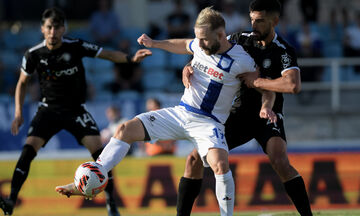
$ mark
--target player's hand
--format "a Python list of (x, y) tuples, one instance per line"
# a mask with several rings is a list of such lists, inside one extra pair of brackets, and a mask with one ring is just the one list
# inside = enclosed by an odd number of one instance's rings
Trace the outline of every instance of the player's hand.
[(144, 34), (142, 34), (137, 40), (137, 41), (140, 45), (144, 45), (145, 47), (150, 48), (153, 46), (153, 41), (148, 35)]
[(191, 77), (194, 72), (194, 71), (191, 65), (189, 64), (188, 64), (183, 68), (182, 74), (182, 78), (183, 86), (184, 84), (185, 88), (189, 88), (191, 84)]
[(271, 123), (276, 123), (277, 121), (277, 116), (275, 112), (272, 111), (274, 110), (264, 107), (266, 108), (262, 107), (259, 114), (260, 118), (262, 118), (270, 120)]
[(239, 75), (239, 78), (250, 88), (254, 88), (256, 87), (254, 83), (257, 78), (259, 78), (259, 70), (255, 71), (257, 72), (247, 72)]
[(11, 127), (11, 131), (12, 135), (17, 135), (19, 133), (19, 129), (22, 124), (23, 124), (24, 120), (22, 116), (15, 116), (15, 117), (12, 123)]
[(134, 62), (138, 63), (142, 61), (142, 60), (148, 56), (152, 55), (152, 52), (150, 50), (146, 49), (141, 49), (139, 50), (138, 50), (132, 58), (132, 60), (131, 58), (132, 62)]

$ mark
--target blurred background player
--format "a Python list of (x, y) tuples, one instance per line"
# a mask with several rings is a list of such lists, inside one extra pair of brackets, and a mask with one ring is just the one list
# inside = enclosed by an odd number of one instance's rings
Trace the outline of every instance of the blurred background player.
[(109, 106), (106, 110), (105, 113), (109, 123), (108, 126), (100, 131), (101, 141), (104, 145), (105, 144), (108, 142), (115, 132), (117, 126), (127, 121), (129, 119), (122, 117), (122, 116), (120, 108), (114, 105), (111, 105), (113, 106)]
[[(166, 154), (170, 155), (174, 154), (176, 147), (176, 140), (159, 140), (153, 143), (149, 142), (144, 142), (144, 150), (146, 154), (150, 156), (161, 155), (166, 155)], [(159, 100), (155, 98), (148, 98), (146, 102), (146, 112), (158, 110), (161, 108), (161, 104)]]
[[(91, 115), (86, 109), (84, 104), (86, 96), (86, 83), (84, 67), (82, 61), (82, 57), (96, 57), (109, 60), (114, 62), (139, 61), (152, 53), (148, 50), (139, 50), (132, 58), (123, 52), (106, 50), (94, 44), (78, 39), (73, 39), (62, 37), (65, 33), (65, 14), (60, 10), (56, 8), (51, 8), (45, 10), (42, 16), (41, 27), (41, 31), (45, 39), (44, 41), (26, 51), (22, 63), (20, 76), (17, 84), (15, 96), (15, 116), (11, 126), (11, 130), (14, 135), (18, 135), (20, 126), (24, 123), (22, 112), (26, 89), (27, 84), (32, 74), (37, 73), (39, 79), (41, 96), (37, 113), (31, 123), (23, 149), (14, 171), (11, 183), (11, 190), (9, 198), (0, 197), (0, 207), (4, 212), (5, 215), (11, 215), (17, 199), (19, 192), (29, 173), (30, 165), (40, 148), (45, 146), (49, 139), (61, 130), (64, 129), (71, 133), (77, 140), (80, 145), (84, 145), (90, 152), (95, 161), (102, 150), (102, 146), (97, 125)], [(106, 200), (109, 215), (119, 215), (113, 196), (113, 182), (111, 176), (106, 189)]]

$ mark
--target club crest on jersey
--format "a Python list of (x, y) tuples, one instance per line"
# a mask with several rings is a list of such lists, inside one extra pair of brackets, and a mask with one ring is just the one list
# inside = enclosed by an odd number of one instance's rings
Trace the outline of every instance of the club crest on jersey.
[(63, 60), (67, 62), (70, 61), (71, 57), (72, 56), (68, 53), (63, 53), (58, 60)]
[(271, 65), (271, 60), (269, 59), (264, 59), (263, 64), (263, 68), (269, 68)]
[(217, 66), (221, 69), (227, 72), (229, 72), (232, 64), (234, 61), (233, 59), (227, 56), (223, 55), (222, 55)]
[(283, 55), (281, 55), (281, 61), (283, 65), (283, 68), (286, 68), (290, 66), (291, 62), (291, 57), (286, 53)]

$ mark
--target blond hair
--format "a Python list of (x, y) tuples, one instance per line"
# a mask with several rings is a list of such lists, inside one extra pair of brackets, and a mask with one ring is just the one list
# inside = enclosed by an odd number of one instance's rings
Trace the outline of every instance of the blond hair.
[(202, 10), (199, 14), (196, 20), (194, 28), (195, 27), (209, 27), (211, 31), (212, 30), (219, 29), (217, 28), (221, 27), (225, 28), (225, 23), (224, 19), (220, 13), (212, 8), (212, 5), (211, 7), (207, 7)]

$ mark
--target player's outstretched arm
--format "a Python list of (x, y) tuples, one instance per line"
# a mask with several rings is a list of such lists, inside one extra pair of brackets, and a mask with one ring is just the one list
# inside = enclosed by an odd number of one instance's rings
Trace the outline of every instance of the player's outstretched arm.
[(192, 54), (191, 49), (190, 51), (189, 46), (190, 42), (194, 39), (177, 39), (159, 40), (155, 40), (151, 39), (148, 35), (144, 34), (142, 34), (137, 40), (140, 45), (143, 45), (148, 48), (157, 48), (165, 50), (169, 52), (175, 53), (178, 54)]
[(112, 61), (112, 62), (121, 63), (132, 62), (136, 63), (140, 62), (145, 58), (148, 56), (152, 55), (152, 53), (150, 50), (146, 49), (141, 49), (136, 52), (134, 56), (130, 56), (127, 54), (120, 51), (115, 51), (103, 49), (98, 56), (100, 58)]
[(30, 76), (26, 75), (25, 72), (21, 71), (19, 79), (17, 83), (15, 94), (15, 114), (14, 119), (11, 126), (11, 132), (13, 135), (17, 135), (19, 133), (19, 129), (22, 124), (23, 124), (24, 120), (22, 114), (22, 110), (26, 93), (26, 88), (27, 84), (30, 79)]

